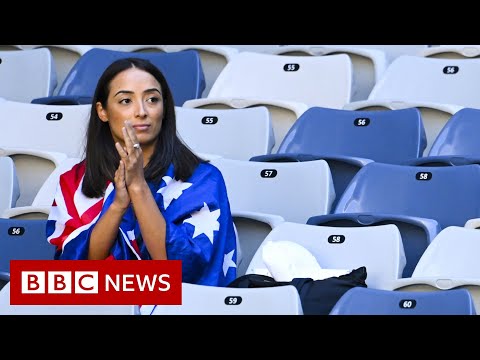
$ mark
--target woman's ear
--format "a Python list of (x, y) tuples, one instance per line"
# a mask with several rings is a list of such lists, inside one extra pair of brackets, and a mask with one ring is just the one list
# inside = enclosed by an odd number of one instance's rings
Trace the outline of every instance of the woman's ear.
[(97, 102), (96, 105), (96, 109), (98, 116), (102, 122), (108, 122), (108, 118), (105, 110), (100, 102)]

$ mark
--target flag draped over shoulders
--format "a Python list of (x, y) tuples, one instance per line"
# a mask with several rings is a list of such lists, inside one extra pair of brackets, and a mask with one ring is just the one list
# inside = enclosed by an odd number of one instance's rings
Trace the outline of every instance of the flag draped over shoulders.
[[(175, 179), (172, 164), (158, 185), (148, 184), (155, 200), (166, 222), (166, 250), (168, 260), (182, 260), (182, 270), (183, 282), (217, 286), (225, 286), (235, 279), (237, 258), (236, 237), (223, 177), (216, 167), (208, 163), (201, 163), (186, 182)], [(47, 240), (57, 248), (55, 259), (87, 259), (90, 235), (94, 226), (112, 203), (115, 195), (114, 183), (109, 183), (102, 198), (88, 198), (81, 191), (85, 170), (85, 161), (77, 164), (70, 170), (61, 175), (47, 223)], [(122, 218), (117, 236), (108, 259), (121, 260), (148, 260), (150, 256), (146, 247), (142, 240), (141, 230), (131, 205)]]

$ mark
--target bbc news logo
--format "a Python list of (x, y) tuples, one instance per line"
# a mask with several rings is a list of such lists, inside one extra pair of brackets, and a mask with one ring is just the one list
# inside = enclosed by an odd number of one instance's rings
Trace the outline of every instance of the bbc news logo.
[(150, 260), (146, 261), (132, 260), (121, 260), (117, 261), (99, 260), (86, 261), (78, 260), (10, 260), (10, 304), (15, 305), (169, 305), (181, 305), (182, 293), (182, 287), (181, 260)]

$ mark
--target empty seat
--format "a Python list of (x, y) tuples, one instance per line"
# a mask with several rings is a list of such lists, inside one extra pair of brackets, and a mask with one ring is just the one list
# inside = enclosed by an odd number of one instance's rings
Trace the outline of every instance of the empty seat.
[(430, 47), (422, 50), (417, 55), (427, 57), (433, 58), (452, 59), (478, 58), (480, 55), (480, 45), (439, 45), (441, 46)]
[(177, 125), (178, 132), (184, 142), (195, 152), (217, 154), (226, 158), (242, 160), (249, 160), (253, 155), (270, 154), (275, 140), (269, 110), (265, 107), (260, 106), (249, 108), (220, 110), (216, 109), (205, 109), (176, 107)]
[(365, 266), (367, 271), (367, 277), (366, 282), (369, 287), (383, 289), (391, 289), (395, 280), (401, 278), (405, 263), (405, 255), (400, 232), (394, 224), (376, 226), (356, 227), (340, 227), (318, 226), (294, 223), (286, 221), (275, 226), (258, 249), (247, 268), (246, 274), (263, 272), (267, 267), (262, 258), (263, 247), (270, 241), (288, 241), (297, 243), (312, 253), (322, 269), (336, 269), (351, 270)]
[(420, 259), (413, 273), (411, 278), (400, 279), (395, 282), (395, 289), (399, 291), (441, 291), (458, 288), (465, 288), (470, 292), (474, 300), (476, 309), (480, 309), (480, 266), (476, 255), (480, 248), (480, 230), (456, 226), (451, 226), (442, 230), (429, 245)]
[(420, 112), (415, 108), (391, 111), (358, 111), (311, 107), (301, 115), (299, 119), (294, 123), (280, 145), (276, 154), (251, 159), (257, 161), (272, 161), (287, 154), (309, 154), (314, 155), (327, 161), (331, 170), (336, 193), (338, 199), (348, 184), (361, 167), (372, 161), (391, 163), (402, 163), (408, 159), (421, 157), (426, 145), (425, 133)]
[(356, 101), (348, 103), (344, 107), (345, 110), (361, 110), (365, 111), (394, 110), (409, 108), (414, 107), (419, 109), (420, 111), (426, 134), (427, 143), (424, 154), (428, 154), (434, 141), (441, 130), (451, 117), (454, 114), (458, 111), (463, 108), (463, 106), (422, 101), (408, 100), (410, 101), (396, 100), (373, 99), (371, 100)]
[(187, 100), (200, 98), (205, 87), (205, 81), (198, 52), (191, 50), (172, 53), (136, 53), (94, 48), (85, 53), (75, 64), (59, 88), (58, 95), (45, 98), (38, 98), (31, 101), (37, 104), (90, 104), (96, 86), (99, 78), (105, 69), (113, 62), (118, 59), (130, 57), (138, 57), (149, 60), (162, 71), (172, 92), (176, 106), (180, 106)]
[(330, 171), (327, 163), (323, 160), (303, 162), (279, 163), (263, 163), (259, 162), (235, 160), (220, 158), (211, 162), (221, 171), (225, 181), (230, 204), (232, 211), (250, 211), (278, 215), (289, 221), (305, 223), (309, 217), (318, 214), (329, 214), (335, 194)]
[(437, 221), (430, 219), (390, 214), (360, 213), (338, 213), (311, 217), (306, 224), (314, 225), (342, 227), (369, 226), (391, 224), (396, 225), (400, 231), (406, 258), (406, 264), (403, 272), (402, 277), (410, 277), (412, 274), (420, 258), (435, 236), (441, 231), (440, 226)]
[(171, 52), (187, 50), (191, 49), (195, 50), (199, 53), (205, 78), (205, 89), (202, 95), (203, 97), (207, 97), (210, 91), (212, 86), (218, 77), (218, 76), (231, 59), (238, 53), (238, 49), (232, 47), (213, 45), (168, 45), (165, 47), (167, 52)]
[(245, 52), (240, 52), (232, 58), (219, 75), (208, 94), (208, 98), (223, 97), (232, 98), (261, 98), (300, 102), (310, 106), (320, 106), (336, 108), (341, 108), (351, 100), (352, 86), (352, 64), (350, 58), (344, 54), (333, 55), (324, 57), (285, 56)]
[(464, 289), (449, 290), (441, 292), (402, 292), (390, 290), (386, 290), (372, 289), (360, 287), (354, 287), (346, 292), (337, 302), (331, 311), (329, 315), (476, 315), (476, 312), (472, 297), (468, 291)]
[(349, 213), (368, 212), (380, 214), (393, 214), (433, 219), (437, 221), (442, 229), (449, 226), (464, 226), (467, 220), (480, 217), (480, 189), (478, 185), (480, 181), (480, 165), (475, 165), (436, 167), (422, 167), (395, 165), (372, 162), (363, 167), (352, 180), (337, 204), (334, 213)]
[(140, 308), (141, 315), (303, 315), (301, 302), (297, 289), (292, 285), (274, 287), (256, 288), (239, 288), (219, 287), (182, 283), (182, 305), (161, 305), (155, 306), (149, 305), (145, 305)]
[(90, 105), (77, 105), (73, 106), (59, 105), (46, 105), (16, 102), (12, 101), (0, 101), (0, 123), (3, 129), (0, 133), (0, 148), (21, 148), (34, 150), (60, 152), (64, 153), (69, 157), (78, 157), (82, 156), (87, 125), (89, 118), (91, 107)]
[(454, 114), (446, 124), (438, 135), (427, 156), (462, 156), (480, 158), (480, 145), (476, 136), (480, 131), (480, 109), (464, 108)]
[[(54, 60), (57, 83), (59, 85), (63, 83), (67, 75), (78, 60), (84, 54), (92, 48), (90, 45), (22, 45), (22, 49), (46, 48), (50, 51), (52, 55)], [(57, 86), (54, 91), (52, 95), (57, 95), (59, 90), (59, 86)]]
[(19, 207), (28, 206), (32, 204), (40, 189), (50, 175), (60, 164), (67, 156), (62, 153), (35, 150), (20, 148), (0, 148), (0, 155), (9, 157), (14, 161), (18, 181), (19, 191), (19, 196), (14, 207)]
[(51, 52), (44, 48), (18, 51), (0, 51), (0, 97), (13, 101), (24, 102), (28, 103), (34, 99), (40, 97), (51, 96), (57, 84), (57, 80), (54, 61)]
[(31, 205), (21, 206), (17, 206), (7, 209), (0, 213), (0, 217), (4, 218), (27, 219), (47, 219), (53, 202), (60, 175), (73, 167), (77, 163), (81, 160), (78, 158), (66, 158), (54, 168), (40, 188), (35, 196)]
[(480, 59), (442, 59), (403, 55), (397, 58), (391, 63), (380, 80), (376, 84), (367, 100), (389, 100), (420, 101), (444, 104), (451, 104), (476, 108), (480, 107), (480, 101), (476, 95), (480, 89)]
[(10, 260), (49, 260), (54, 258), (55, 247), (48, 243), (46, 235), (46, 220), (28, 220), (6, 219), (0, 218), (0, 272), (10, 273)]
[(0, 156), (0, 214), (4, 211), (11, 208), (16, 206), (17, 199), (19, 198), (20, 193), (18, 180), (16, 171), (15, 164), (11, 158), (7, 156)]
[(272, 152), (276, 152), (285, 135), (296, 120), (308, 109), (308, 105), (298, 102), (284, 101), (272, 99), (248, 98), (205, 98), (186, 101), (182, 107), (192, 108), (213, 109), (238, 109), (263, 106), (269, 110), (271, 120), (275, 139), (275, 143)]
[(300, 56), (304, 55), (311, 56), (321, 56), (337, 54), (345, 54), (349, 56), (352, 62), (353, 70), (353, 79), (352, 96), (351, 101), (355, 101), (367, 99), (373, 87), (380, 78), (387, 67), (388, 63), (386, 52), (382, 50), (339, 45), (288, 45), (275, 48), (271, 53), (281, 55)]

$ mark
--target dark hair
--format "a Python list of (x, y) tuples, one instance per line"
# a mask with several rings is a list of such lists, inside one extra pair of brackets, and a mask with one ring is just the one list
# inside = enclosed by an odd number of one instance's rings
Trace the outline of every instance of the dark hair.
[(161, 71), (148, 60), (139, 58), (124, 58), (115, 61), (109, 65), (99, 79), (92, 101), (92, 105), (87, 132), (85, 155), (86, 169), (82, 187), (82, 192), (88, 197), (103, 197), (108, 181), (113, 181), (115, 172), (119, 165), (120, 157), (115, 147), (109, 124), (100, 120), (96, 110), (96, 103), (100, 102), (106, 109), (111, 82), (117, 74), (134, 67), (150, 73), (159, 83), (161, 87), (164, 107), (164, 117), (154, 152), (145, 170), (145, 179), (158, 185), (170, 164), (174, 164), (174, 178), (184, 181), (190, 177), (198, 164), (204, 161), (195, 155), (177, 136), (175, 110), (173, 96), (165, 78)]

